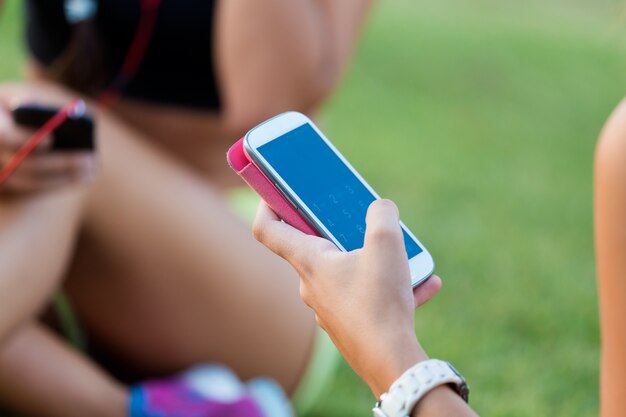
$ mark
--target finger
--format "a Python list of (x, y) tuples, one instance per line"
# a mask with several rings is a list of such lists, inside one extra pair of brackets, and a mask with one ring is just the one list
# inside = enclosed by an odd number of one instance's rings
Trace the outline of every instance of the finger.
[(94, 176), (96, 171), (96, 162), (94, 154), (83, 152), (79, 153), (60, 153), (40, 155), (32, 155), (23, 161), (16, 173), (38, 179), (46, 177), (62, 175), (73, 177), (76, 182)]
[(373, 251), (379, 252), (391, 250), (396, 251), (404, 248), (403, 237), (399, 222), (399, 213), (396, 205), (390, 200), (381, 199), (375, 201), (369, 206), (366, 217), (366, 230), (364, 242), (364, 248), (372, 248)]
[(57, 84), (36, 81), (28, 84), (20, 83), (2, 83), (0, 86), (0, 104), (10, 107), (22, 104), (37, 103), (58, 107), (62, 106), (68, 102), (72, 96), (71, 92), (61, 87)]
[(325, 239), (315, 236), (308, 235), (282, 221), (271, 209), (266, 203), (261, 202), (258, 208), (253, 227), (253, 233), (256, 239), (275, 253), (289, 262), (298, 269), (304, 267), (308, 267), (317, 259), (321, 256), (321, 252), (328, 250), (338, 250), (331, 242)]
[[(0, 185), (0, 194), (7, 192), (17, 194), (30, 194), (53, 190), (67, 186), (78, 184), (78, 182), (75, 177), (65, 174), (67, 175), (60, 175), (38, 179), (30, 177), (26, 177), (18, 175), (11, 176), (5, 183)], [(87, 182), (85, 180), (81, 182)]]
[[(97, 169), (97, 162), (94, 155), (87, 153), (76, 153), (74, 154), (61, 154), (38, 156), (32, 155), (23, 161), (17, 169), (9, 178), (4, 189), (19, 190), (22, 192), (30, 192), (46, 188), (47, 187), (55, 188), (59, 186), (92, 181), (95, 178)], [(7, 152), (0, 152), (0, 166), (3, 166), (11, 158), (11, 154)]]
[(27, 85), (19, 83), (3, 83), (0, 86), (0, 105), (8, 109), (15, 107), (17, 105), (24, 103), (31, 103), (36, 101), (37, 95), (36, 87), (33, 85)]
[(415, 288), (413, 290), (414, 299), (415, 303), (415, 309), (425, 304), (439, 292), (442, 286), (442, 280), (437, 275), (432, 275), (431, 277)]

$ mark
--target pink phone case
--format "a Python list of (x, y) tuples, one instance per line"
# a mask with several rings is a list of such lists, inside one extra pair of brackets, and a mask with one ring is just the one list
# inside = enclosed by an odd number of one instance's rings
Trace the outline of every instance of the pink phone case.
[(316, 230), (308, 224), (308, 223), (282, 194), (276, 187), (250, 159), (244, 149), (244, 137), (233, 144), (227, 153), (227, 159), (230, 166), (269, 206), (282, 220), (294, 227), (307, 234), (320, 236)]

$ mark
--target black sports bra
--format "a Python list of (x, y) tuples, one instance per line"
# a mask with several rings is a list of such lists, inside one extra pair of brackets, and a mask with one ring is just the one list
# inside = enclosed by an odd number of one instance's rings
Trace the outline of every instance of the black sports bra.
[[(149, 45), (137, 74), (124, 89), (123, 96), (152, 102), (204, 109), (218, 110), (221, 106), (215, 76), (213, 46), (214, 11), (216, 0), (161, 0), (155, 29)], [(64, 11), (64, 0), (26, 0), (26, 40), (31, 53), (43, 66), (48, 66), (65, 51), (72, 37), (73, 27), (67, 20)], [(141, 0), (99, 0), (94, 24), (106, 48), (105, 72), (110, 80), (119, 72), (137, 28), (141, 12)]]

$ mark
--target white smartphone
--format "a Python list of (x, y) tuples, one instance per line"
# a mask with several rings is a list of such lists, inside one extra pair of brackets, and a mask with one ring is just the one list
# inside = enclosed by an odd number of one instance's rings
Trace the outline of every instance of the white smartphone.
[[(350, 251), (362, 247), (364, 242), (366, 210), (372, 202), (380, 197), (339, 152), (309, 118), (299, 112), (286, 112), (268, 120), (249, 131), (245, 137), (244, 146), (248, 155), (285, 197), (320, 234), (330, 240), (341, 250)], [(434, 269), (434, 261), (427, 250), (404, 224), (400, 222), (404, 237), (405, 247), (408, 256), (413, 286), (417, 286), (431, 275)]]

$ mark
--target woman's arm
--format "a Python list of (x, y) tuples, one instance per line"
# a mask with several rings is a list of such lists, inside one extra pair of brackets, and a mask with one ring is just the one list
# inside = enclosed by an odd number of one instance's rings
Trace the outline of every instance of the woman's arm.
[(596, 244), (601, 324), (602, 346), (600, 394), (601, 417), (615, 417), (622, 416), (626, 407), (626, 399), (623, 379), (626, 374), (626, 300), (626, 102), (623, 102), (614, 113), (608, 122), (602, 134), (598, 145), (595, 164), (595, 236)]
[[(260, 205), (254, 227), (255, 237), (290, 263), (300, 274), (300, 292), (304, 302), (315, 311), (318, 323), (324, 328), (352, 368), (369, 386), (376, 397), (387, 391), (392, 383), (415, 364), (428, 359), (414, 334), (414, 308), (423, 304), (436, 294), (442, 283), (435, 275), (412, 291), (409, 268), (397, 209), (392, 202), (381, 200), (372, 203), (367, 214), (364, 248), (346, 253), (340, 251), (328, 240), (304, 234), (279, 220), (265, 204)], [(427, 394), (418, 404), (413, 413), (417, 417), (463, 417), (476, 415), (457, 394), (447, 387), (440, 387)]]
[(224, 116), (232, 126), (238, 129), (247, 128), (276, 113), (288, 110), (309, 110), (333, 88), (346, 66), (372, 0), (268, 0), (260, 2), (255, 0), (230, 0), (219, 3), (216, 18), (216, 61), (221, 93), (224, 103)]

